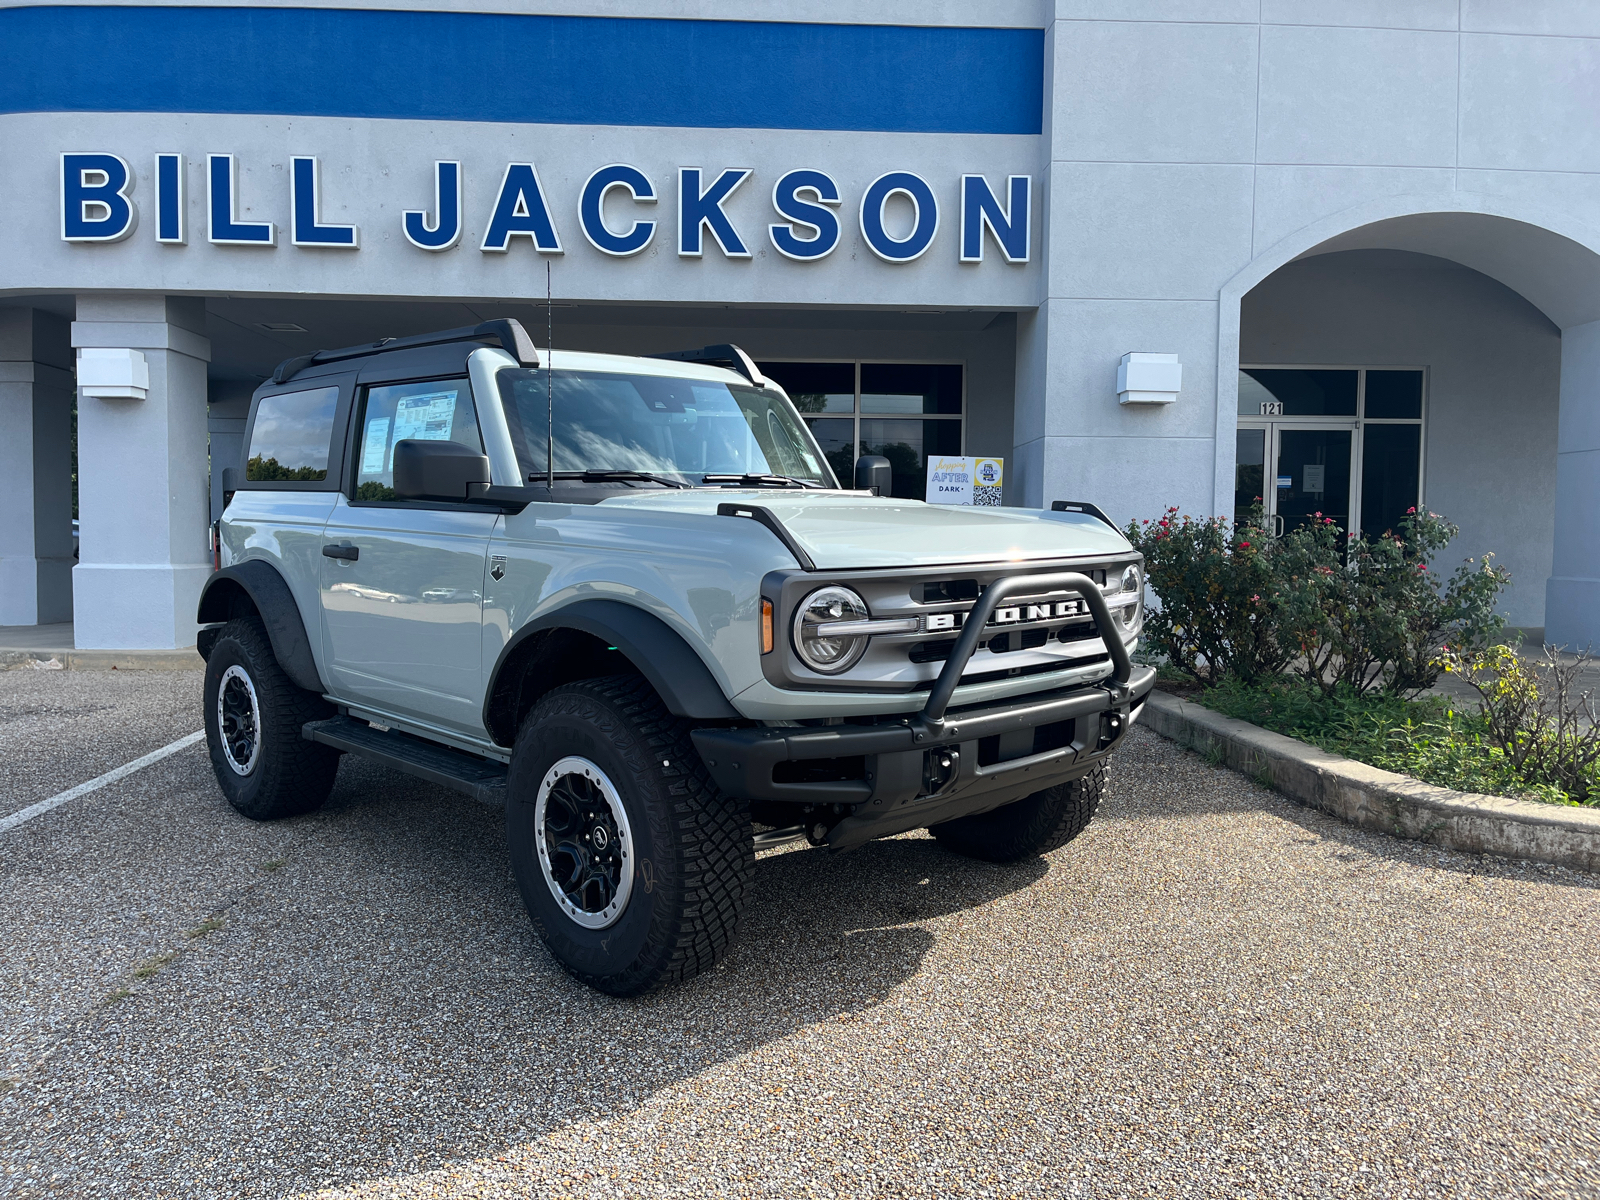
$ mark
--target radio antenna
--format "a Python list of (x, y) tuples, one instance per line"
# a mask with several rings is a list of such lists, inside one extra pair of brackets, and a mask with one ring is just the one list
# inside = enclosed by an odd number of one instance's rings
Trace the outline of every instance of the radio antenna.
[(551, 262), (547, 257), (547, 350), (545, 367), (547, 379), (547, 485), (550, 491), (550, 500), (554, 502), (553, 433), (553, 365), (551, 361), (553, 341), (553, 302), (551, 286)]

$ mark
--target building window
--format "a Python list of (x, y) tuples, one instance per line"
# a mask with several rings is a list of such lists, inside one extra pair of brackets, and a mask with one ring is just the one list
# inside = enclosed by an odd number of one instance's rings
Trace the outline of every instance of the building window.
[(760, 362), (761, 371), (785, 389), (808, 423), (843, 486), (852, 486), (856, 457), (877, 453), (891, 460), (895, 497), (925, 499), (927, 456), (962, 454), (964, 443), (965, 374), (961, 363), (820, 362)]
[(1422, 504), (1426, 372), (1420, 368), (1382, 368), (1245, 366), (1239, 376), (1235, 517), (1241, 519), (1258, 499), (1278, 534), (1319, 515), (1372, 539), (1397, 528), (1409, 508)]

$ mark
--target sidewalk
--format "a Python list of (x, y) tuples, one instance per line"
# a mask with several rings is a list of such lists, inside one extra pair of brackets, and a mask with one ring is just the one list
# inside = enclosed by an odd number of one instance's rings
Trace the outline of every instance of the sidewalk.
[(32, 626), (0, 626), (0, 669), (86, 670), (203, 670), (204, 663), (194, 648), (160, 650), (82, 649), (75, 647), (73, 623)]

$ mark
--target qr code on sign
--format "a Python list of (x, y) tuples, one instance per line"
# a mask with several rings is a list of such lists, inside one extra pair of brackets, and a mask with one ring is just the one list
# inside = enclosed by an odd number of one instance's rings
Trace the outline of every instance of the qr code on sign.
[(975, 486), (973, 490), (973, 506), (1001, 506), (1002, 488), (997, 486)]

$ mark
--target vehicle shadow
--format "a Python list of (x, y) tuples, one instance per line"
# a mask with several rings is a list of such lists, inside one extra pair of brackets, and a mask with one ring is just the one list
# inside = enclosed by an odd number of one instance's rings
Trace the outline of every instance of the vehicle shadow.
[[(246, 1195), (281, 1195), (499, 1154), (574, 1121), (629, 1112), (652, 1094), (811, 1027), (862, 1018), (919, 970), (936, 937), (920, 923), (992, 902), (1033, 884), (1050, 869), (1044, 860), (999, 866), (960, 859), (927, 837), (907, 836), (838, 855), (806, 848), (771, 852), (759, 859), (742, 933), (722, 964), (698, 978), (634, 1001), (603, 996), (567, 977), (538, 941), (511, 880), (500, 813), (364, 762), (346, 762), (330, 804), (321, 813), (275, 826), (286, 864), (226, 915), (226, 926), (199, 953), (185, 956), (139, 1001), (138, 1056), (165, 1064), (160, 1094), (126, 1094), (122, 1076), (102, 1076), (95, 1059), (124, 1052), (126, 1036), (108, 1028), (86, 1057), (81, 1081), (126, 1115), (118, 1137), (133, 1144), (160, 1142), (178, 1193), (200, 1168)], [(213, 1159), (219, 1146), (237, 1147), (229, 1170)]]

